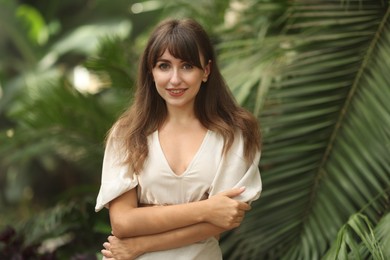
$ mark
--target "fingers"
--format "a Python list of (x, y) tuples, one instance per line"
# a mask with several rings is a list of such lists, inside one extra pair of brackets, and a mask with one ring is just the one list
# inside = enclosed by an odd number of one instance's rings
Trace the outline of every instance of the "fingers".
[(247, 203), (243, 202), (239, 202), (239, 204), (238, 209), (240, 210), (247, 211), (251, 210), (251, 206)]
[(221, 195), (224, 195), (230, 198), (233, 198), (239, 195), (243, 192), (245, 191), (245, 187), (242, 187), (238, 188), (234, 188), (227, 191), (221, 193)]
[(114, 257), (111, 251), (110, 252), (111, 244), (108, 242), (104, 242), (103, 245), (104, 249), (101, 250), (101, 254), (102, 253), (104, 257), (103, 259), (106, 260), (110, 260), (114, 259)]
[(110, 236), (106, 239), (110, 242), (114, 242), (113, 241), (115, 238), (115, 236)]
[(239, 211), (232, 217), (234, 223), (235, 222), (240, 222), (244, 219), (245, 215), (245, 211)]
[(105, 242), (104, 244), (103, 242), (103, 246), (106, 250), (110, 250), (110, 243), (109, 242)]
[(229, 220), (223, 228), (226, 228), (228, 230), (239, 227), (241, 224), (243, 220), (245, 215), (243, 214), (244, 215), (236, 216), (234, 217)]
[(112, 253), (111, 252), (111, 251), (104, 249), (102, 249), (101, 252), (106, 259), (110, 259), (114, 257)]

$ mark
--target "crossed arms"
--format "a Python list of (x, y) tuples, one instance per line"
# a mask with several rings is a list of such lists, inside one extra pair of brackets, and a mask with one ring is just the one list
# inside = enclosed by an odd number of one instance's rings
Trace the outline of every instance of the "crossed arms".
[(144, 253), (171, 249), (180, 247), (194, 243), (220, 234), (225, 231), (238, 227), (243, 219), (246, 211), (250, 210), (249, 204), (235, 200), (234, 198), (244, 192), (245, 188), (236, 188), (215, 195), (206, 200), (177, 205), (145, 207), (139, 207), (137, 200), (137, 196), (136, 189), (132, 189), (110, 202), (109, 208), (111, 224), (114, 236), (108, 238), (109, 242), (104, 243), (103, 255), (109, 259), (134, 259), (138, 256)]

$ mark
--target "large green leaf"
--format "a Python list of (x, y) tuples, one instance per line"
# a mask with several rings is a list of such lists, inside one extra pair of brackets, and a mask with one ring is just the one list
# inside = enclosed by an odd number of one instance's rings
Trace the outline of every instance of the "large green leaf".
[(380, 1), (350, 1), (343, 3), (336, 1), (303, 1), (291, 2), (286, 23), (286, 33), (276, 37), (281, 44), (275, 46), (275, 28), (270, 26), (270, 38), (265, 37), (257, 47), (258, 40), (243, 40), (238, 47), (249, 51), (239, 56), (237, 64), (232, 58), (225, 61), (237, 66), (234, 73), (227, 74), (228, 81), (238, 85), (232, 88), (243, 103), (263, 102), (261, 105), (250, 106), (256, 114), (259, 108), (264, 144), (261, 165), (264, 189), (261, 199), (256, 203), (239, 230), (226, 237), (222, 244), (229, 259), (261, 259), (265, 258), (302, 259), (317, 259), (324, 255), (337, 236), (338, 231), (355, 212), (363, 211), (375, 226), (389, 206), (390, 168), (389, 148), (390, 108), (388, 101), (390, 97), (389, 64), (390, 47), (389, 9), (388, 4)]
[[(367, 255), (362, 255), (368, 252), (372, 255), (373, 259), (386, 259), (382, 251), (382, 249), (373, 229), (371, 222), (369, 221), (367, 217), (358, 213), (351, 216), (347, 223), (341, 228), (337, 236), (336, 240), (328, 252), (324, 257), (324, 259), (367, 259)], [(357, 246), (360, 242), (362, 246)]]

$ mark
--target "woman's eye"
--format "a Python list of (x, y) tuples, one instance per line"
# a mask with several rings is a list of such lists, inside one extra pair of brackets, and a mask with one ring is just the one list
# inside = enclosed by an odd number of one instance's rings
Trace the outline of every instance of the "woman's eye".
[(182, 64), (184, 65), (182, 66), (184, 70), (190, 70), (194, 67), (190, 64), (188, 63), (184, 63), (186, 64)]
[(160, 63), (159, 65), (158, 63), (158, 68), (162, 70), (168, 70), (169, 68), (169, 64), (165, 63)]

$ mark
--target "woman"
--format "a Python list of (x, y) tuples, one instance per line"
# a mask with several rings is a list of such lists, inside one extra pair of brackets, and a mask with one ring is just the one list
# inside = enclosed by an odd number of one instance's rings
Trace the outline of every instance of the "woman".
[(141, 58), (135, 99), (132, 105), (113, 126), (108, 137), (103, 166), (101, 188), (97, 199), (96, 212), (104, 207), (109, 208), (110, 218), (113, 234), (104, 245), (102, 252), (106, 258), (127, 259), (181, 259), (185, 260), (206, 259), (223, 259), (217, 237), (223, 232), (239, 226), (245, 214), (250, 208), (250, 202), (258, 198), (261, 191), (261, 182), (258, 166), (260, 155), (260, 135), (256, 119), (248, 112), (236, 104), (218, 69), (212, 45), (205, 31), (197, 22), (187, 19), (182, 20), (167, 20), (159, 24), (152, 34)]

